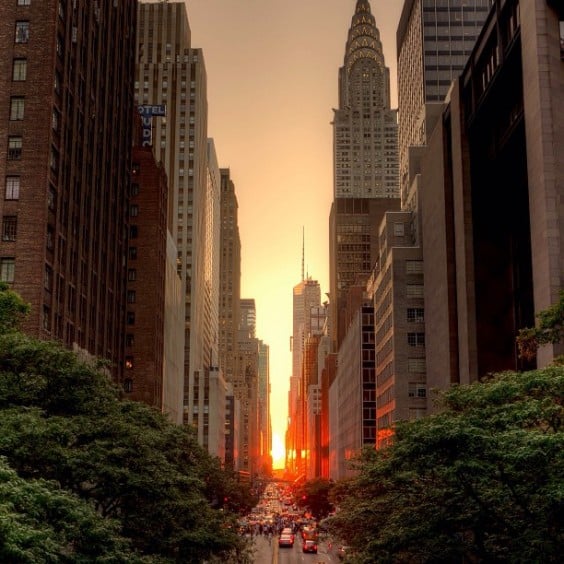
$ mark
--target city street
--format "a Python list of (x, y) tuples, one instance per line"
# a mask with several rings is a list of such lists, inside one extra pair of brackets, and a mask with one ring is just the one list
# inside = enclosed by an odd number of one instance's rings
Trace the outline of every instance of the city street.
[(318, 554), (304, 554), (302, 551), (302, 543), (297, 535), (293, 548), (278, 548), (278, 536), (274, 535), (271, 541), (265, 536), (260, 535), (255, 538), (255, 555), (254, 560), (255, 564), (294, 564), (298, 563), (315, 564), (336, 564), (340, 561), (336, 553), (336, 546), (329, 549), (327, 544), (323, 541), (318, 544)]

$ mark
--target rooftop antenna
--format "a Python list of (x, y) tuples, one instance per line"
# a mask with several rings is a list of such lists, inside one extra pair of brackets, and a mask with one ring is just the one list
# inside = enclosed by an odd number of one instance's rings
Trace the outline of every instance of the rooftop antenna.
[(304, 276), (304, 272), (305, 252), (305, 229), (303, 225), (302, 228), (302, 261), (301, 276), (301, 280), (303, 281), (305, 280)]

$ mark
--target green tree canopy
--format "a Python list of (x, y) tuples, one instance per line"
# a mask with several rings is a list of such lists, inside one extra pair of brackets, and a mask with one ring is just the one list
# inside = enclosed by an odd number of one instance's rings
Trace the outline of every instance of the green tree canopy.
[(28, 313), (30, 308), (15, 291), (14, 293), (5, 282), (0, 282), (0, 334), (17, 330), (21, 322)]
[(333, 506), (330, 500), (330, 495), (333, 483), (328, 480), (321, 478), (317, 478), (305, 482), (296, 490), (295, 495), (297, 505), (310, 511), (315, 518), (319, 519), (323, 519), (333, 510)]
[(354, 562), (363, 563), (503, 563), (555, 563), (561, 561), (564, 538), (564, 437), (563, 428), (564, 368), (556, 366), (523, 374), (507, 373), (498, 375), (485, 382), (466, 387), (455, 387), (442, 396), (443, 412), (414, 422), (399, 424), (393, 446), (381, 451), (366, 450), (359, 465), (359, 475), (345, 489), (338, 514), (328, 520), (328, 526), (355, 549)]
[(133, 549), (158, 561), (201, 562), (216, 555), (235, 563), (245, 549), (227, 512), (213, 509), (209, 501), (214, 486), (209, 483), (209, 468), (216, 467), (215, 480), (226, 488), (232, 487), (227, 476), (222, 484), (220, 469), (199, 445), (191, 429), (174, 425), (158, 412), (141, 403), (120, 400), (120, 393), (110, 382), (105, 372), (95, 365), (81, 362), (75, 354), (53, 343), (37, 341), (14, 331), (0, 335), (0, 453), (23, 480), (48, 480), (84, 501), (109, 523), (118, 523), (120, 534), (127, 539)]

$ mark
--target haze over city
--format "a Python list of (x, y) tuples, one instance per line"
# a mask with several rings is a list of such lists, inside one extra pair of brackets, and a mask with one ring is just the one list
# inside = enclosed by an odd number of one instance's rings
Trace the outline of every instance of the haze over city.
[[(292, 288), (301, 281), (302, 227), (305, 231), (305, 272), (320, 283), (322, 294), (329, 291), (329, 214), (333, 193), (332, 118), (338, 103), (338, 69), (343, 63), (347, 34), (354, 12), (355, 0), (186, 0), (193, 45), (203, 49), (208, 78), (209, 136), (214, 138), (221, 166), (230, 167), (239, 202), (239, 220), (242, 243), (242, 297), (255, 298), (257, 306), (257, 336), (270, 345), (271, 412), (274, 441), (283, 441), (286, 428), (288, 386), (291, 373), (290, 337), (292, 333)], [(381, 35), (386, 64), (391, 70), (392, 107), (397, 107), (396, 66), (396, 31), (403, 2), (399, 0), (372, 1), (372, 10)], [(278, 451), (277, 465), (283, 462)]]

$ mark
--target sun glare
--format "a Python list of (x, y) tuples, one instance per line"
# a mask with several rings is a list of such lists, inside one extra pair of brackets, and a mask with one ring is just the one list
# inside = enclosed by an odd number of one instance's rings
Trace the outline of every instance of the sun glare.
[(271, 452), (273, 460), (273, 468), (277, 469), (285, 467), (285, 448), (283, 442), (278, 434), (273, 434), (272, 441), (272, 448)]

